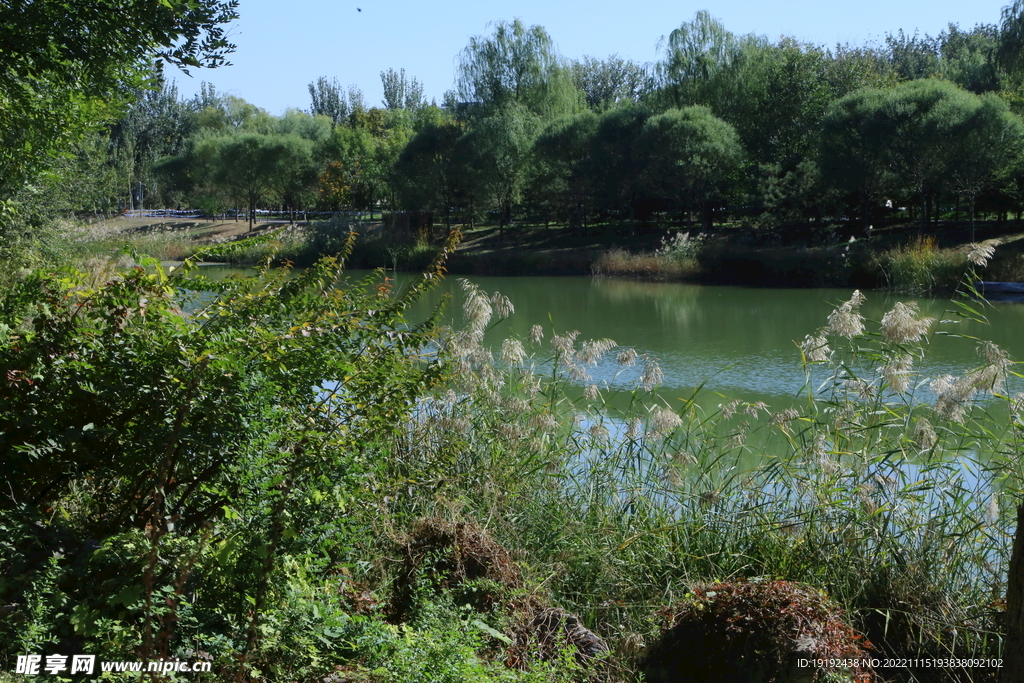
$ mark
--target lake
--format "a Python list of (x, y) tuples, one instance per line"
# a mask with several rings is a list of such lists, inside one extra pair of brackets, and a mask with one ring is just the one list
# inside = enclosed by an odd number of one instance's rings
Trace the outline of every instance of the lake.
[[(475, 277), (471, 280), (487, 292), (499, 291), (510, 298), (516, 308), (514, 316), (491, 331), (488, 338), (496, 349), (506, 335), (525, 338), (531, 326), (541, 324), (547, 334), (578, 330), (580, 340), (606, 338), (658, 359), (665, 374), (662, 393), (690, 396), (694, 388), (705, 382), (705, 390), (750, 401), (763, 400), (775, 406), (795, 396), (805, 384), (805, 377), (796, 343), (823, 326), (836, 305), (850, 298), (852, 289), (765, 289), (572, 277)], [(957, 308), (949, 299), (926, 299), (869, 291), (861, 311), (868, 320), (878, 321), (898, 301), (918, 301), (922, 314), (944, 320), (932, 329), (994, 341), (1016, 358), (1024, 353), (1024, 304), (973, 305), (988, 317), (988, 325), (956, 317)], [(957, 374), (980, 364), (974, 339), (936, 336), (923, 369), (928, 375)], [(425, 317), (446, 293), (453, 297), (446, 318), (460, 325), (462, 293), (456, 279), (447, 279), (414, 308), (413, 318)], [(601, 367), (592, 372), (596, 380), (630, 387), (636, 374), (615, 378), (616, 367)], [(400, 273), (397, 285), (405, 281)], [(868, 330), (879, 329), (869, 323)]]
[[(797, 342), (821, 328), (836, 305), (851, 298), (852, 289), (769, 289), (576, 277), (497, 277), (475, 276), (469, 279), (486, 292), (498, 291), (509, 297), (515, 307), (514, 316), (490, 330), (487, 341), (497, 353), (502, 340), (510, 335), (525, 339), (532, 325), (543, 325), (546, 339), (576, 329), (580, 334), (578, 340), (607, 338), (657, 359), (666, 375), (660, 393), (666, 399), (687, 398), (704, 382), (705, 403), (727, 400), (765, 401), (774, 408), (787, 404), (806, 384)], [(898, 301), (917, 301), (922, 314), (941, 320), (933, 330), (994, 341), (1014, 358), (1024, 358), (1024, 304), (971, 304), (988, 318), (988, 325), (957, 317), (958, 307), (948, 299), (931, 299), (868, 290), (861, 312), (870, 321), (878, 321)], [(922, 370), (926, 375), (959, 374), (980, 364), (974, 339), (936, 335)], [(412, 307), (410, 319), (424, 320), (446, 295), (452, 297), (443, 317), (444, 324), (462, 326), (461, 304), (464, 297), (457, 277), (446, 278)], [(596, 382), (628, 390), (634, 385), (639, 371), (623, 372), (612, 362), (590, 370)], [(209, 275), (222, 276), (240, 269), (215, 266), (202, 269)], [(406, 273), (390, 273), (397, 291), (413, 277)], [(541, 362), (551, 354), (547, 342), (532, 348)], [(351, 271), (354, 280), (373, 275), (368, 271)], [(879, 328), (869, 322), (869, 332)]]

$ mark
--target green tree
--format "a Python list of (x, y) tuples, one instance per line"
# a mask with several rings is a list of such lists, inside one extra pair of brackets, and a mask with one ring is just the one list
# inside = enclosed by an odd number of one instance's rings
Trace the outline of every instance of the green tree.
[(708, 107), (693, 106), (681, 109), (671, 109), (646, 121), (639, 143), (646, 163), (644, 183), (652, 195), (666, 201), (674, 208), (701, 209), (703, 228), (708, 231), (711, 227), (711, 200), (721, 198), (725, 193), (727, 181), (742, 164), (744, 153), (738, 134), (732, 126), (714, 116)]
[(122, 104), (130, 100), (132, 89), (145, 83), (147, 59), (154, 56), (184, 68), (221, 66), (234, 47), (226, 38), (224, 24), (237, 17), (237, 0), (164, 0), (156, 4), (147, 0), (99, 0), (87, 4), (49, 0), (11, 0), (0, 13), (0, 35), (4, 35), (0, 59), (0, 199), (6, 199), (57, 154), (92, 127), (115, 116)]
[(315, 172), (312, 155), (313, 144), (295, 135), (264, 135), (249, 133), (207, 138), (195, 144), (194, 156), (209, 176), (210, 181), (226, 195), (244, 201), (248, 209), (250, 230), (254, 222), (256, 209), (266, 200), (279, 197), (289, 188), (308, 181), (302, 180)]
[(644, 172), (646, 159), (638, 143), (651, 112), (644, 108), (636, 106), (628, 106), (610, 110), (601, 117), (594, 137), (589, 176), (593, 179), (595, 196), (599, 208), (607, 212), (624, 216), (631, 222), (637, 217), (637, 207), (642, 191), (641, 178)]
[(921, 36), (916, 32), (909, 36), (901, 29), (895, 34), (887, 34), (885, 40), (885, 54), (895, 72), (901, 80), (908, 81), (932, 77), (939, 73), (940, 67), (940, 40), (927, 35)]
[(383, 103), (388, 110), (401, 109), (416, 110), (425, 104), (423, 97), (423, 85), (416, 78), (408, 79), (404, 69), (397, 72), (390, 68), (385, 72), (380, 72), (384, 93)]
[(395, 165), (396, 180), (400, 189), (401, 203), (407, 209), (422, 210), (427, 209), (444, 213), (449, 231), (451, 226), (451, 212), (460, 189), (465, 169), (464, 160), (459, 153), (459, 143), (464, 134), (464, 125), (451, 121), (429, 125), (412, 138), (403, 150)]
[(907, 82), (888, 90), (864, 89), (839, 100), (830, 107), (824, 121), (822, 137), (823, 172), (827, 180), (845, 191), (858, 193), (864, 203), (865, 226), (869, 221), (871, 205), (884, 193), (897, 197), (900, 193), (921, 199), (923, 221), (927, 222), (929, 198), (944, 190), (952, 191), (964, 197), (972, 208), (978, 194), (1007, 174), (1020, 155), (1021, 122), (996, 95), (977, 96), (949, 82), (934, 78)]
[(660, 98), (670, 106), (706, 105), (718, 112), (729, 110), (737, 95), (733, 75), (746, 46), (767, 44), (766, 39), (752, 35), (739, 37), (726, 30), (722, 22), (703, 9), (697, 13), (692, 21), (684, 23), (658, 42), (664, 52), (663, 60), (655, 66), (660, 88)]
[(571, 73), (557, 53), (553, 41), (541, 26), (526, 27), (519, 19), (511, 22), (496, 22), (492, 37), (474, 36), (459, 55), (456, 80), (457, 95), (460, 100), (479, 109), (478, 116), (490, 116), (514, 104), (519, 105), (533, 114), (549, 120), (563, 115), (575, 113), (579, 106), (579, 94), (572, 82)]
[(804, 223), (820, 219), (834, 208), (835, 191), (824, 186), (819, 165), (816, 159), (808, 158), (788, 170), (777, 164), (761, 165), (758, 171), (757, 195), (759, 199), (761, 213), (759, 217), (760, 224), (769, 226)]
[(274, 119), (272, 131), (276, 134), (283, 135), (294, 135), (310, 141), (319, 147), (326, 145), (330, 139), (332, 132), (332, 122), (328, 117), (311, 115), (299, 109), (288, 109), (283, 116)]
[(345, 121), (350, 113), (350, 106), (344, 90), (336, 78), (320, 77), (316, 82), (308, 84), (308, 88), (312, 102), (310, 112), (314, 115), (326, 116), (336, 125)]
[[(714, 114), (735, 127), (747, 151), (752, 169), (758, 164), (779, 164), (789, 171), (806, 158), (816, 144), (816, 128), (829, 101), (847, 92), (833, 73), (836, 61), (831, 53), (819, 47), (784, 37), (774, 43), (753, 34), (738, 36), (727, 31), (722, 23), (705, 11), (698, 13), (692, 21), (683, 24), (662, 41), (664, 56), (656, 68), (660, 89), (654, 100), (675, 107), (698, 105), (709, 106)], [(787, 112), (787, 116), (778, 116), (779, 110)]]
[(1015, 0), (1011, 4), (1003, 8), (1000, 21), (996, 54), (996, 60), (1003, 68), (1012, 73), (1019, 74), (1024, 70), (1024, 2), (1020, 0)]
[[(414, 120), (412, 113), (405, 110), (387, 110), (379, 108), (353, 112), (345, 125), (335, 127), (330, 140), (324, 145), (322, 161), (333, 164), (331, 183), (343, 176), (350, 202), (359, 209), (375, 206), (379, 199), (392, 198), (394, 187), (393, 169), (400, 153), (413, 134)], [(326, 196), (335, 196), (328, 192)]]
[(193, 104), (197, 108), (196, 123), (200, 133), (211, 134), (227, 134), (245, 129), (254, 131), (262, 125), (264, 133), (268, 129), (270, 116), (266, 111), (236, 96), (216, 94), (211, 87), (202, 98), (197, 97)]
[(842, 44), (828, 51), (829, 58), (826, 77), (833, 92), (833, 97), (837, 99), (864, 87), (884, 88), (896, 85), (899, 79), (885, 53), (873, 45), (857, 46)]
[(999, 31), (996, 25), (979, 24), (970, 31), (963, 31), (955, 24), (951, 24), (939, 37), (940, 45), (940, 66), (943, 76), (965, 89), (978, 94), (997, 91), (1001, 88), (1004, 74), (999, 70), (996, 60), (999, 43)]
[(953, 160), (950, 155), (954, 139), (964, 133), (970, 113), (976, 104), (976, 98), (949, 82), (936, 79), (924, 79), (903, 83), (887, 92), (883, 105), (888, 128), (885, 132), (891, 168), (895, 177), (892, 191), (918, 197), (921, 203), (922, 225), (928, 225), (928, 201), (943, 189), (943, 185), (948, 179)]
[(872, 207), (885, 191), (893, 187), (896, 177), (891, 146), (893, 133), (892, 122), (886, 113), (887, 94), (880, 89), (864, 88), (848, 95), (831, 104), (823, 117), (820, 154), (823, 176), (829, 185), (857, 197), (860, 203), (864, 229), (870, 225)]
[[(151, 189), (158, 184), (152, 170), (162, 157), (179, 155), (184, 152), (187, 141), (196, 131), (198, 124), (197, 113), (193, 107), (179, 98), (176, 85), (165, 81), (157, 70), (155, 81), (157, 88), (137, 90), (135, 100), (122, 117), (112, 124), (109, 131), (111, 154), (120, 168), (122, 186), (130, 200), (138, 200), (137, 189), (140, 182)], [(154, 205), (160, 199), (154, 198), (147, 204)]]
[(577, 229), (585, 229), (593, 191), (592, 166), (591, 156), (599, 119), (593, 112), (585, 112), (574, 117), (559, 120), (549, 124), (534, 142), (533, 152), (537, 169), (534, 184), (536, 188), (534, 197), (553, 205), (558, 216)]
[[(752, 163), (777, 163), (788, 171), (812, 154), (817, 141), (817, 128), (827, 106), (837, 95), (828, 75), (830, 57), (827, 52), (815, 46), (801, 43), (791, 38), (783, 38), (775, 43), (748, 40), (743, 43), (730, 75), (735, 93), (734, 99), (721, 108), (714, 108), (714, 113), (734, 126), (741, 138)], [(779, 111), (787, 111), (787, 116), (778, 116)]]
[(499, 233), (512, 222), (514, 210), (520, 199), (526, 179), (532, 145), (542, 121), (525, 107), (514, 103), (510, 104), (488, 116), (473, 120), (468, 129), (466, 142), (469, 147), (469, 155), (475, 159), (476, 172), (480, 175), (479, 181), (488, 188), (488, 193), (499, 214)]
[(601, 60), (585, 55), (582, 60), (573, 61), (570, 66), (575, 86), (583, 93), (587, 105), (590, 109), (599, 113), (621, 104), (635, 104), (647, 93), (651, 86), (649, 78), (642, 66), (630, 60), (626, 60), (615, 54), (605, 59)]
[(971, 96), (970, 109), (951, 137), (949, 154), (951, 188), (968, 201), (971, 224), (971, 241), (975, 240), (975, 205), (978, 195), (984, 190), (997, 184), (1019, 170), (1024, 150), (1024, 120), (1012, 113), (1005, 102), (991, 92), (979, 97)]

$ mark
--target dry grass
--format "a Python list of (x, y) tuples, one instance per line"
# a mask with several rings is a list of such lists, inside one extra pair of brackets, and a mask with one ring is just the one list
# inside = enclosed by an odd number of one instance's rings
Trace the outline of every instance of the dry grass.
[(486, 530), (469, 521), (452, 522), (434, 517), (417, 520), (401, 549), (404, 558), (402, 569), (395, 585), (391, 619), (400, 622), (408, 619), (418, 593), (425, 590), (459, 591), (472, 582), (488, 581), (495, 590), (478, 591), (470, 598), (474, 608), (482, 612), (488, 612), (507, 599), (510, 592), (521, 587), (522, 581), (520, 573), (507, 550), (493, 540)]
[(628, 277), (661, 280), (679, 280), (696, 278), (700, 273), (700, 265), (696, 259), (674, 259), (655, 253), (633, 253), (620, 248), (616, 248), (604, 253), (592, 266), (593, 275), (609, 277)]
[[(234, 241), (270, 230), (279, 231), (280, 250), (279, 257), (293, 259), (303, 249), (306, 240), (304, 228), (299, 224), (289, 226), (281, 223), (257, 224), (251, 232), (244, 221), (182, 221), (119, 218), (93, 224), (67, 224), (63, 229), (76, 252), (87, 257), (108, 255), (128, 249), (165, 261), (180, 261), (211, 245)], [(255, 263), (262, 259), (266, 251), (265, 247), (258, 247), (251, 250), (243, 250), (233, 254), (231, 263)]]
[(601, 637), (581, 625), (578, 617), (561, 609), (536, 605), (535, 609), (525, 613), (513, 629), (514, 634), (513, 643), (508, 649), (507, 666), (527, 671), (531, 662), (557, 660), (566, 651), (571, 652), (578, 664), (585, 665), (592, 664), (610, 650)]

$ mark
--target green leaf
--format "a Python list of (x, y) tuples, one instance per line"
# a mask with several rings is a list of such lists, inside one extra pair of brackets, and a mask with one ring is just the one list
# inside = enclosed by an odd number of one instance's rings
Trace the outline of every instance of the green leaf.
[(512, 640), (504, 634), (491, 627), (479, 619), (474, 619), (470, 624), (479, 630), (508, 645), (512, 645)]

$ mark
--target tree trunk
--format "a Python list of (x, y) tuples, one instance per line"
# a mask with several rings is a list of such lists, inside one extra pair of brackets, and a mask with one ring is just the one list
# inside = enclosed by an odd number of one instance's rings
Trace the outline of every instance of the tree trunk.
[(971, 243), (976, 242), (975, 229), (975, 198), (972, 194), (969, 198), (970, 208)]
[(1017, 507), (1017, 527), (1013, 543), (1007, 578), (1005, 625), (1006, 635), (1001, 683), (1018, 683), (1024, 680), (1024, 502)]

